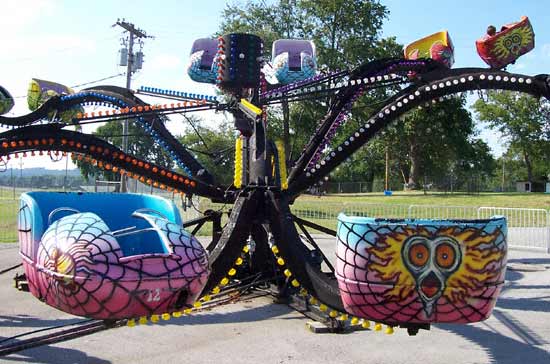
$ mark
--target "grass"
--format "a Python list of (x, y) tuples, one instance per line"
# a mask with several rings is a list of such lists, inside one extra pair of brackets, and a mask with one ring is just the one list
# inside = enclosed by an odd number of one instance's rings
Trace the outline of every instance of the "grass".
[[(291, 207), (294, 213), (311, 221), (330, 228), (336, 229), (336, 217), (339, 212), (344, 210), (349, 213), (384, 217), (408, 217), (410, 205), (420, 205), (420, 208), (413, 210), (413, 214), (428, 211), (432, 207), (440, 214), (448, 214), (440, 217), (455, 218), (475, 218), (477, 214), (477, 207), (483, 206), (536, 209), (543, 209), (550, 212), (550, 194), (536, 193), (504, 193), (454, 194), (413, 192), (396, 192), (391, 196), (385, 196), (381, 193), (352, 194), (336, 194), (320, 197), (309, 195), (300, 196)], [(17, 222), (18, 200), (13, 200), (13, 192), (0, 190), (0, 243), (17, 241)], [(199, 206), (199, 210), (223, 208), (227, 211), (232, 205), (224, 205), (213, 204), (203, 198)], [(197, 235), (211, 235), (211, 224), (206, 223), (199, 231)], [(462, 209), (455, 209), (451, 208), (447, 210), (439, 206), (463, 206), (468, 208)], [(509, 225), (513, 226), (520, 217), (509, 217)], [(545, 226), (546, 221), (542, 220), (536, 226)], [(223, 224), (228, 220), (224, 213)], [(414, 216), (419, 217), (431, 217), (429, 216)], [(21, 191), (15, 191), (18, 195)]]
[(17, 214), (19, 206), (19, 201), (11, 199), (0, 200), (0, 243), (10, 243), (18, 241), (17, 234)]
[(360, 203), (365, 203), (395, 205), (424, 205), (447, 206), (466, 206), (477, 207), (484, 206), (518, 208), (543, 209), (550, 210), (550, 194), (536, 193), (492, 193), (464, 194), (456, 193), (452, 194), (438, 193), (431, 193), (425, 194), (420, 191), (410, 191), (404, 192), (394, 192), (392, 196), (385, 196), (381, 193), (353, 194), (336, 194), (320, 197), (305, 195), (299, 197), (294, 204), (296, 207), (303, 208), (315, 207), (320, 205), (329, 206), (335, 205), (340, 206), (352, 205)]

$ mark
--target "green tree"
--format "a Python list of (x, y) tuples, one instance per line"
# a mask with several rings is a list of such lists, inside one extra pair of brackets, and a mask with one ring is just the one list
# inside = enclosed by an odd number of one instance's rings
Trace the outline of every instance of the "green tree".
[(183, 136), (180, 137), (180, 142), (193, 152), (198, 161), (213, 175), (218, 183), (229, 185), (233, 183), (235, 132), (233, 130), (233, 126), (228, 123), (224, 122), (215, 128), (210, 128), (203, 126), (199, 126), (196, 119), (191, 119), (194, 128), (188, 128)]
[(526, 169), (528, 181), (533, 182), (536, 165), (549, 156), (550, 142), (550, 121), (548, 117), (548, 105), (531, 96), (518, 94), (507, 91), (489, 91), (487, 95), (487, 100), (480, 99), (475, 102), (474, 108), (477, 113), (479, 120), (487, 122), (491, 128), (499, 130), (508, 140), (511, 154), (520, 154)]
[[(394, 38), (380, 39), (381, 26), (388, 13), (387, 9), (377, 1), (369, 0), (324, 0), (320, 1), (294, 0), (280, 0), (267, 5), (263, 2), (248, 1), (244, 5), (236, 4), (228, 4), (222, 14), (222, 22), (219, 33), (247, 32), (256, 34), (264, 39), (266, 56), (270, 56), (272, 41), (281, 38), (301, 38), (313, 40), (316, 45), (319, 69), (334, 70), (340, 68), (350, 68), (376, 58), (401, 55), (401, 47)], [(270, 128), (276, 129), (283, 138), (287, 154), (296, 157), (328, 107), (325, 102), (310, 101), (290, 106), (283, 102), (280, 110), (270, 111), (277, 116), (270, 118)], [(364, 114), (368, 111), (362, 108), (355, 114)], [(290, 144), (290, 133), (293, 133), (293, 140)], [(378, 92), (375, 100), (384, 93)], [(367, 99), (367, 104), (372, 101)]]
[(398, 122), (388, 128), (384, 136), (385, 142), (391, 149), (391, 156), (399, 160), (399, 167), (410, 188), (420, 188), (426, 176), (432, 181), (442, 181), (454, 177), (469, 178), (474, 172), (478, 175), (491, 175), (495, 165), (488, 146), (482, 140), (475, 138), (475, 125), (470, 113), (465, 108), (465, 98), (455, 99), (445, 100), (436, 104), (409, 112)]

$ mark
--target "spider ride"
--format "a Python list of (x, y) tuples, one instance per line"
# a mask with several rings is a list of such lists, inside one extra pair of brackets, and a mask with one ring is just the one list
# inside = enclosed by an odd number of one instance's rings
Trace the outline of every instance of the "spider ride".
[[(436, 221), (390, 220), (340, 216), (337, 231), (294, 216), (290, 206), (299, 195), (320, 181), (389, 124), (412, 109), (438, 102), (449, 96), (472, 90), (510, 90), (547, 98), (550, 94), (548, 75), (532, 76), (510, 73), (500, 69), (534, 47), (534, 35), (526, 17), (520, 23), (504, 28), (495, 39), (478, 41), (478, 50), (493, 68), (453, 68), (453, 45), (447, 32), (440, 32), (405, 47), (405, 58), (378, 59), (352, 69), (321, 73), (316, 70), (315, 44), (301, 40), (278, 40), (273, 44), (272, 75), (264, 76), (263, 40), (252, 34), (230, 34), (214, 39), (199, 39), (193, 46), (188, 73), (193, 80), (217, 85), (224, 98), (146, 87), (135, 91), (113, 86), (98, 86), (77, 92), (46, 81), (32, 80), (33, 112), (19, 117), (0, 117), (0, 123), (13, 129), (0, 134), (0, 155), (4, 163), (14, 154), (24, 157), (45, 153), (69, 153), (102, 168), (178, 194), (195, 195), (231, 206), (228, 222), (222, 226), (221, 211), (209, 211), (193, 221), (182, 221), (173, 205), (152, 197), (113, 194), (107, 195), (46, 193), (23, 194), (19, 218), (19, 233), (25, 272), (25, 283), (33, 294), (50, 305), (78, 315), (100, 319), (149, 319), (163, 315), (178, 315), (204, 303), (234, 281), (250, 282), (250, 277), (272, 283), (282, 295), (299, 295), (331, 319), (372, 320), (392, 327), (406, 327), (411, 335), (435, 322), (470, 323), (489, 317), (504, 281), (506, 261), (506, 221), (501, 218), (471, 221), (444, 220)], [(235, 176), (232, 186), (222, 185), (164, 126), (168, 114), (213, 110), (231, 113), (238, 136), (235, 145)], [(328, 110), (295, 161), (286, 161), (284, 147), (266, 138), (268, 106), (321, 98), (328, 101)], [(183, 174), (135, 157), (94, 136), (67, 129), (71, 126), (130, 118), (145, 130), (172, 157)], [(340, 144), (333, 143), (334, 135), (349, 117), (355, 102), (363, 95), (382, 87), (393, 94)], [(332, 235), (337, 242), (337, 263), (335, 268), (312, 236), (312, 229)], [(212, 222), (212, 236), (206, 249), (193, 236), (205, 222)], [(12, 105), (8, 91), (0, 87), (0, 111), (6, 112)], [(160, 96), (170, 100), (165, 104), (147, 104), (138, 95)], [(88, 105), (104, 106), (108, 110), (87, 112)], [(116, 214), (105, 209), (112, 204), (122, 207)]]

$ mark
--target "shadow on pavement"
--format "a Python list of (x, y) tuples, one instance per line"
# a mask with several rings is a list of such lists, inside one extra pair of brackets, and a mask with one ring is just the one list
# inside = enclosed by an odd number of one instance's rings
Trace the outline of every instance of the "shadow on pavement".
[(44, 319), (33, 316), (22, 314), (16, 315), (0, 315), (0, 327), (18, 327), (41, 328), (46, 328), (52, 326), (56, 326), (74, 324), (78, 323), (86, 319), (79, 317), (60, 319)]
[(20, 362), (25, 363), (50, 364), (66, 364), (83, 363), (106, 364), (112, 363), (110, 361), (104, 360), (96, 357), (90, 356), (79, 350), (50, 346), (46, 346), (48, 345), (26, 350), (3, 357), (0, 357), (0, 362), (11, 362), (16, 363)]
[(515, 263), (534, 264), (540, 264), (544, 265), (546, 264), (550, 264), (550, 258), (516, 258), (514, 259), (510, 259), (509, 258), (508, 263)]
[[(550, 311), (550, 300), (544, 299), (543, 297), (521, 298), (506, 298), (500, 297), (497, 302), (496, 307), (506, 309), (516, 310), (533, 311), (546, 312)], [(548, 289), (550, 286), (544, 286)]]
[[(234, 312), (217, 313), (215, 308), (211, 311), (205, 311), (165, 322), (158, 322), (157, 325), (210, 325), (230, 323), (237, 323), (261, 321), (285, 315), (291, 312), (297, 312), (287, 306), (282, 304), (268, 304), (257, 307), (248, 307), (245, 302), (244, 308)], [(291, 317), (291, 319), (303, 319), (302, 315), (295, 317)]]
[(500, 364), (512, 364), (523, 363), (542, 364), (550, 362), (550, 353), (542, 348), (520, 341), (492, 331), (482, 329), (476, 326), (470, 325), (437, 324), (437, 328), (459, 335), (485, 350), (489, 356), (491, 363)]

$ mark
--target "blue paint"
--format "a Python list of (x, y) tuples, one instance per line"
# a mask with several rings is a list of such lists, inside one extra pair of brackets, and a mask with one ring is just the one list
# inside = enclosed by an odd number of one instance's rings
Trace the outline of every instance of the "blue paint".
[[(131, 216), (134, 211), (145, 208), (157, 211), (164, 215), (171, 222), (181, 225), (182, 221), (176, 205), (172, 202), (157, 196), (137, 194), (102, 193), (74, 193), (52, 192), (30, 192), (21, 194), (21, 200), (28, 205), (30, 212), (30, 225), (32, 229), (32, 237), (34, 241), (39, 241), (44, 233), (48, 228), (48, 218), (51, 212), (57, 208), (65, 207), (77, 210), (83, 213), (92, 213), (98, 215), (112, 231), (134, 226), (138, 229), (148, 228), (152, 226), (142, 219)], [(151, 253), (165, 253), (164, 248), (156, 232), (147, 232), (139, 234), (118, 237), (117, 239), (125, 255), (134, 255), (137, 251), (142, 254)], [(61, 211), (52, 216), (51, 223), (75, 213), (68, 211)]]

